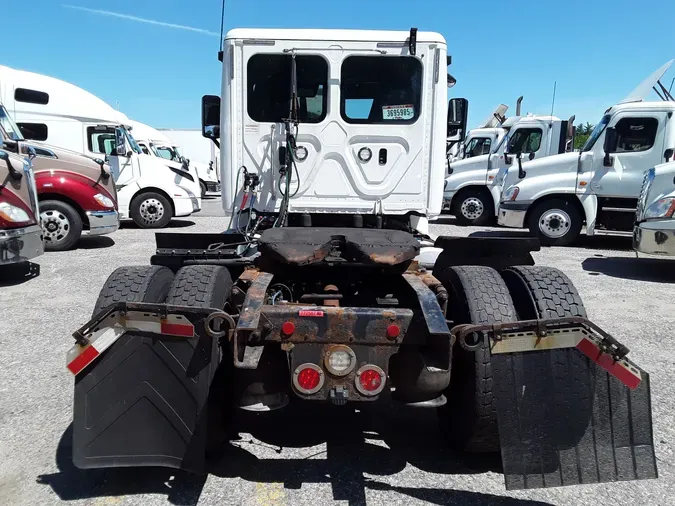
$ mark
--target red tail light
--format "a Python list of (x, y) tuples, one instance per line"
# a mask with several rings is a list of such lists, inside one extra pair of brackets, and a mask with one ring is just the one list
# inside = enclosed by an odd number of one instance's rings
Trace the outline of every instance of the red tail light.
[(290, 321), (286, 321), (286, 322), (282, 324), (281, 331), (283, 335), (287, 336), (291, 336), (295, 331), (295, 327), (294, 323)]
[(388, 338), (391, 339), (396, 339), (400, 334), (400, 328), (396, 325), (392, 324), (387, 327), (386, 333)]
[(355, 385), (357, 389), (362, 395), (369, 396), (378, 395), (383, 389), (386, 383), (386, 375), (382, 369), (374, 365), (366, 365), (357, 371)]
[(314, 364), (307, 363), (301, 365), (295, 369), (293, 376), (293, 384), (298, 391), (304, 394), (313, 394), (319, 391), (323, 385), (324, 381), (324, 374), (320, 367)]

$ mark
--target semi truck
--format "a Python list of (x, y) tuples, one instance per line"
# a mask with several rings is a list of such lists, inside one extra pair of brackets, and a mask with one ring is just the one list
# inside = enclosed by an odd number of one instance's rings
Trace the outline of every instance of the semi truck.
[(30, 159), (8, 151), (0, 145), (0, 276), (16, 269), (18, 265), (23, 264), (44, 253), (44, 242), (40, 220), (35, 180)]
[(174, 170), (181, 170), (187, 172), (193, 180), (192, 191), (204, 198), (210, 193), (218, 193), (220, 189), (215, 171), (208, 165), (188, 159), (181, 155), (178, 149), (165, 134), (150, 126), (133, 120), (129, 122), (134, 136), (144, 154), (161, 158)]
[[(645, 170), (671, 160), (675, 146), (675, 129), (672, 118), (675, 107), (675, 100), (660, 80), (672, 64), (671, 60), (658, 69), (622, 100), (606, 110), (580, 152), (568, 153), (532, 161), (518, 159), (517, 164), (509, 169), (503, 184), (504, 189), (499, 208), (499, 224), (507, 227), (526, 228), (545, 245), (567, 245), (573, 243), (583, 230), (587, 236), (600, 235), (632, 235), (637, 202)], [(646, 101), (653, 90), (661, 100)]]
[[(208, 472), (208, 458), (221, 453), (231, 434), (234, 409), (242, 408), (266, 417), (270, 411), (329, 403), (349, 410), (394, 404), (437, 410), (448, 445), (465, 452), (501, 452), (508, 490), (656, 477), (648, 373), (629, 360), (627, 347), (588, 319), (582, 300), (570, 280), (557, 269), (533, 265), (535, 239), (428, 237), (428, 220), (441, 214), (446, 144), (442, 134), (465, 127), (466, 116), (450, 112), (466, 109), (465, 99), (448, 99), (445, 73), (447, 46), (442, 34), (409, 31), (235, 29), (227, 33), (219, 59), (222, 64), (222, 95), (202, 97), (202, 132), (221, 148), (222, 199), (230, 224), (225, 233), (203, 234), (157, 233), (157, 250), (149, 265), (121, 267), (112, 272), (95, 303), (91, 320), (75, 331), (65, 364), (74, 378), (73, 461), (78, 468), (160, 465), (200, 473)], [(443, 249), (431, 272), (420, 267), (415, 258), (430, 244)]]
[(160, 128), (159, 130), (169, 138), (173, 147), (179, 151), (179, 155), (183, 156), (191, 161), (194, 161), (212, 168), (216, 174), (219, 183), (221, 179), (220, 168), (220, 159), (219, 148), (212, 142), (202, 136), (201, 129), (176, 129)]
[(3, 149), (19, 155), (26, 155), (30, 152), (40, 211), (40, 222), (43, 228), (44, 248), (48, 251), (61, 251), (70, 249), (76, 246), (82, 235), (93, 236), (114, 233), (119, 227), (119, 215), (117, 210), (116, 191), (109, 166), (101, 159), (90, 158), (82, 154), (36, 141), (26, 141), (18, 126), (10, 116), (4, 106), (0, 103), (0, 139)]
[(562, 120), (554, 116), (528, 115), (522, 116), (518, 115), (504, 120), (499, 127), (493, 127), (492, 131), (496, 141), (487, 154), (480, 154), (450, 163), (444, 187), (444, 207), (454, 214), (459, 225), (482, 225), (492, 222), (496, 218), (502, 191), (503, 177), (519, 155), (525, 155), (529, 160), (540, 159), (565, 152), (573, 145), (569, 142), (573, 135), (573, 117), (568, 120)]
[(633, 232), (633, 247), (638, 252), (655, 255), (668, 256), (675, 256), (675, 222), (673, 218), (675, 211), (675, 160), (651, 168), (645, 172), (642, 185), (638, 199)]
[(110, 165), (117, 191), (118, 208), (121, 220), (133, 220), (140, 228), (161, 228), (166, 226), (173, 217), (187, 216), (201, 209), (201, 196), (183, 170), (174, 171), (164, 160), (144, 154), (131, 134), (127, 117), (94, 95), (70, 83), (48, 76), (0, 66), (0, 100), (19, 127), (24, 138), (80, 153), (95, 159), (102, 159)]

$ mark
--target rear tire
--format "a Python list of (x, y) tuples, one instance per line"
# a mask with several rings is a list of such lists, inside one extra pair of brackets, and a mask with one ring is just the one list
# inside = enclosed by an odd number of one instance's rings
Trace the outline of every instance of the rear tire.
[(206, 197), (207, 189), (207, 188), (206, 184), (202, 181), (200, 181), (201, 197), (204, 198)]
[(577, 239), (581, 231), (582, 225), (582, 216), (576, 206), (567, 200), (561, 199), (551, 199), (539, 203), (532, 210), (529, 216), (527, 225), (531, 234), (539, 238), (542, 245), (561, 246), (569, 245)]
[[(554, 350), (549, 357), (544, 356), (538, 361), (531, 361), (531, 370), (539, 370), (543, 381), (551, 381), (555, 398), (567, 401), (561, 405), (554, 402), (549, 415), (553, 430), (559, 434), (565, 432), (570, 439), (568, 443), (573, 446), (585, 432), (589, 422), (594, 388), (591, 378), (594, 366), (584, 354), (573, 348), (562, 350)], [(587, 317), (583, 302), (572, 282), (564, 273), (555, 268), (540, 266), (518, 266), (505, 269), (501, 273), (514, 301), (518, 316), (522, 320), (564, 318), (565, 317)], [(569, 404), (569, 399), (574, 399), (575, 408)], [(564, 423), (564, 432), (562, 427), (558, 429), (556, 424)]]
[[(166, 299), (166, 304), (224, 310), (229, 300), (233, 283), (231, 276), (227, 268), (213, 265), (196, 265), (182, 267), (176, 274)], [(206, 459), (212, 454), (217, 454), (230, 438), (237, 437), (232, 431), (232, 420), (234, 416), (236, 394), (233, 386), (234, 370), (231, 351), (227, 338), (220, 342), (220, 349), (224, 354), (212, 380), (209, 395), (206, 430), (207, 436), (205, 452)]]
[(470, 188), (462, 191), (453, 199), (453, 213), (455, 216), (458, 224), (466, 226), (479, 226), (489, 224), (494, 218), (494, 205), (492, 197), (489, 192), (474, 188)]
[(128, 266), (118, 268), (112, 272), (104, 284), (96, 301), (93, 312), (93, 317), (102, 309), (114, 303), (122, 301), (129, 302), (163, 303), (168, 293), (174, 278), (173, 272), (168, 268), (160, 266)]
[(57, 200), (46, 200), (39, 203), (40, 216), (42, 221), (43, 234), (45, 241), (45, 251), (63, 251), (72, 249), (79, 240), (81, 236), (83, 227), (82, 219), (77, 210), (67, 203)]
[(173, 216), (173, 209), (171, 204), (167, 198), (163, 195), (155, 192), (145, 192), (134, 197), (131, 202), (130, 209), (130, 216), (139, 228), (153, 229), (166, 227)]
[[(454, 346), (450, 385), (446, 392), (448, 403), (439, 410), (442, 431), (446, 432), (452, 446), (462, 451), (475, 452), (496, 452), (500, 450), (496, 406), (493, 396), (492, 373), (489, 345), (484, 342), (476, 352), (468, 352), (458, 345)], [(448, 267), (434, 274), (443, 284), (449, 292), (448, 317), (455, 325), (465, 323), (480, 324), (516, 321), (516, 312), (507, 287), (503, 280), (494, 269), (482, 266)]]

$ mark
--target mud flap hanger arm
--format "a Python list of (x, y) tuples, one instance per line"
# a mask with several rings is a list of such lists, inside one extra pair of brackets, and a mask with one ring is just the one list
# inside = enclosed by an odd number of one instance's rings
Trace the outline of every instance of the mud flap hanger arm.
[(565, 318), (528, 320), (495, 324), (474, 325), (468, 324), (457, 325), (451, 329), (451, 333), (455, 336), (462, 347), (470, 352), (478, 349), (481, 341), (475, 340), (471, 343), (467, 342), (467, 337), (471, 334), (479, 332), (489, 333), (495, 341), (503, 340), (503, 333), (516, 332), (535, 332), (539, 339), (546, 337), (550, 331), (568, 329), (576, 327), (581, 327), (591, 333), (599, 336), (599, 347), (602, 352), (611, 355), (617, 361), (624, 359), (629, 352), (629, 348), (619, 342), (612, 336), (584, 317), (569, 317)]

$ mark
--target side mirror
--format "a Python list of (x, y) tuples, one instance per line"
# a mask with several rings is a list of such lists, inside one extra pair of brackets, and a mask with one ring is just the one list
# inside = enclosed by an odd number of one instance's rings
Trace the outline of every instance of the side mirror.
[(125, 136), (124, 136), (121, 128), (117, 128), (115, 131), (115, 152), (114, 152), (117, 156), (121, 156), (126, 157), (127, 155), (127, 151), (125, 143)]
[(675, 152), (675, 151), (673, 148), (669, 148), (665, 150), (664, 154), (664, 158), (666, 162), (669, 162), (670, 160), (673, 156)]
[(536, 155), (535, 154), (534, 152), (530, 152), (528, 156), (528, 158), (530, 161), (534, 159)]
[(605, 130), (605, 136), (603, 149), (604, 151), (604, 156), (603, 165), (606, 167), (611, 167), (613, 164), (613, 160), (610, 154), (617, 152), (618, 142), (618, 134), (615, 128), (610, 127)]
[(450, 140), (457, 141), (462, 141), (465, 139), (468, 114), (468, 100), (463, 98), (454, 98), (449, 101), (448, 107), (447, 124), (447, 136)]
[(220, 116), (221, 100), (219, 96), (209, 95), (202, 96), (202, 136), (211, 139), (220, 139)]
[(526, 177), (526, 171), (523, 170), (522, 165), (522, 154), (518, 152), (517, 156), (518, 164), (518, 179), (522, 179)]

